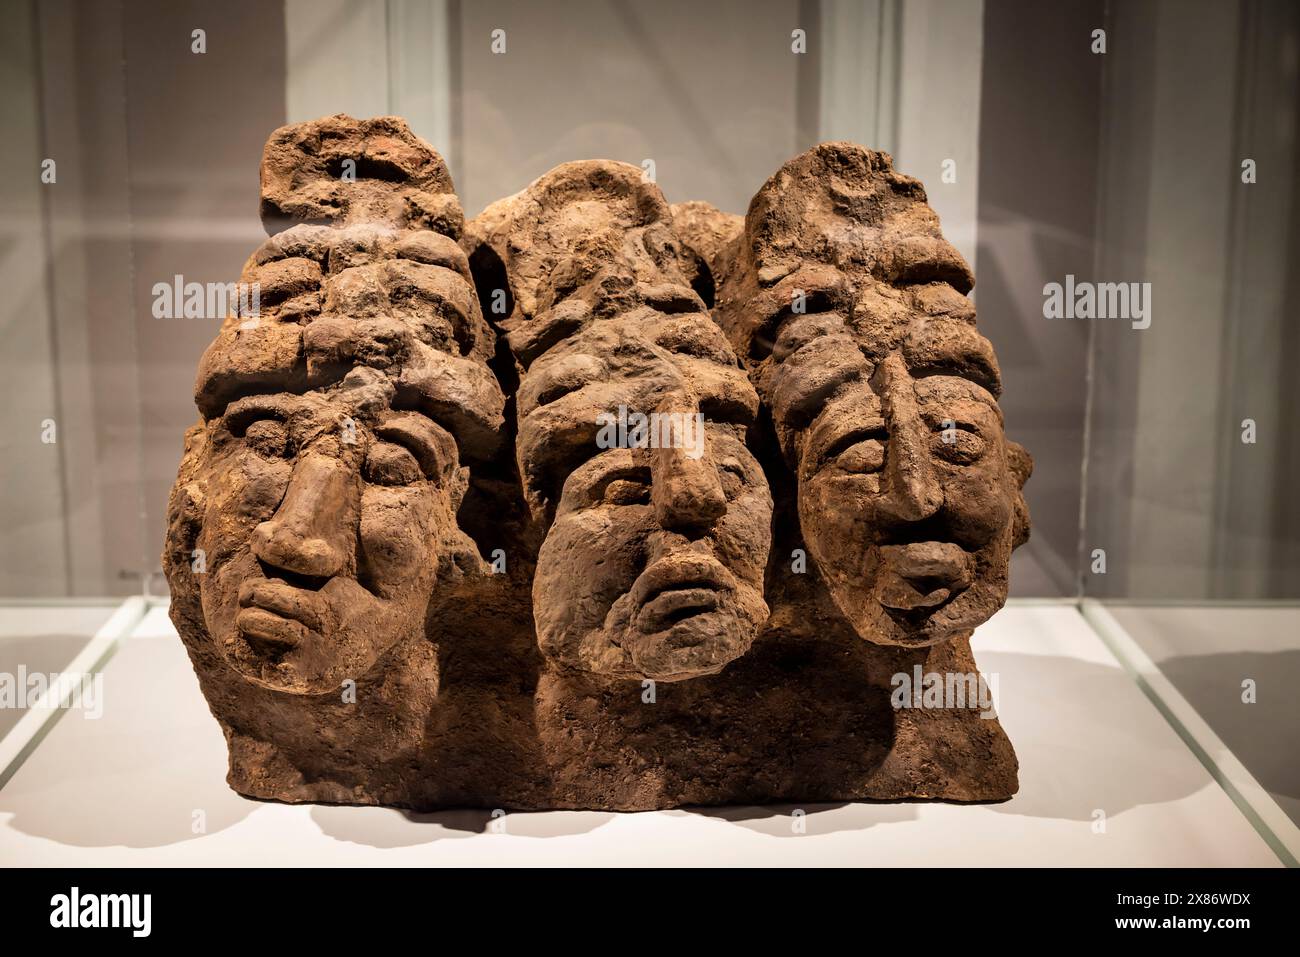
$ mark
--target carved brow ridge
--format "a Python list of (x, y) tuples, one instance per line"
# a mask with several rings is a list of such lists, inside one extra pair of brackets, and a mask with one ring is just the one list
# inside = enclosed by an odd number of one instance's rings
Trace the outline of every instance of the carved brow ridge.
[(959, 369), (930, 365), (913, 370), (909, 365), (909, 371), (914, 379), (919, 380), (940, 377), (960, 379), (974, 387), (972, 398), (989, 405), (994, 412), (1002, 419), (1002, 413), (996, 397), (989, 384), (974, 377)]
[(448, 463), (448, 453), (456, 447), (453, 438), (433, 420), (417, 412), (407, 412), (397, 417), (389, 419), (374, 426), (372, 430), (378, 438), (405, 447), (415, 456), (426, 478), (439, 479)]
[(833, 311), (841, 305), (842, 295), (832, 289), (812, 288), (804, 291), (803, 311), (795, 313), (793, 301), (783, 299), (778, 306), (768, 314), (759, 316), (750, 339), (750, 358), (757, 361), (767, 358), (772, 353), (783, 326), (790, 321), (807, 316)]
[(286, 389), (270, 392), (255, 393), (238, 397), (229, 402), (221, 414), (221, 421), (225, 428), (234, 435), (241, 436), (250, 424), (260, 419), (272, 418), (283, 422), (288, 420), (296, 410), (296, 404), (286, 396), (303, 394)]
[[(400, 393), (392, 399), (391, 410), (401, 416), (373, 425), (372, 432), (386, 440), (408, 446), (430, 478), (439, 474), (448, 452), (439, 445), (438, 432), (444, 433), (458, 457), (460, 446), (453, 424), (440, 421), (416, 401), (403, 398)], [(318, 389), (295, 383), (278, 386), (274, 389), (241, 395), (231, 400), (214, 420), (218, 419), (230, 433), (239, 437), (252, 422), (262, 418), (273, 418), (286, 423), (302, 406), (293, 399), (305, 396)], [(407, 416), (420, 416), (431, 427), (426, 431), (420, 422)]]

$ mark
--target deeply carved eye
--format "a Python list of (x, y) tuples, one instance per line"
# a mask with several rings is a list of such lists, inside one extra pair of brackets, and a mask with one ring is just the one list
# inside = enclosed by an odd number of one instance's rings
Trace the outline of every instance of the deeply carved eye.
[(727, 366), (734, 366), (734, 358), (712, 337), (692, 330), (670, 329), (658, 337), (657, 343), (672, 352), (683, 355), (714, 361)]
[(980, 459), (986, 451), (986, 442), (975, 433), (957, 424), (934, 434), (933, 448), (936, 456), (954, 464), (963, 466), (972, 464)]
[(275, 419), (260, 419), (249, 424), (244, 431), (244, 438), (247, 445), (257, 453), (269, 458), (284, 458), (289, 448), (289, 440), (288, 431), (284, 423)]
[(618, 505), (627, 505), (650, 504), (650, 489), (647, 483), (635, 479), (619, 478), (607, 483), (602, 499), (603, 504)]
[(366, 480), (374, 484), (389, 486), (403, 486), (415, 483), (422, 478), (421, 468), (414, 455), (402, 446), (387, 442), (376, 442), (368, 452), (364, 467)]
[(877, 472), (884, 466), (885, 446), (881, 439), (869, 438), (851, 445), (838, 454), (834, 462), (841, 470), (852, 473), (867, 474)]
[(549, 385), (539, 393), (537, 400), (537, 407), (543, 407), (557, 401), (572, 392), (584, 387), (585, 383), (570, 381), (561, 381)]
[(734, 500), (743, 492), (748, 480), (745, 470), (739, 463), (732, 461), (722, 462), (719, 471), (719, 475), (725, 495), (728, 500)]
[(817, 468), (831, 467), (844, 472), (859, 474), (869, 474), (879, 471), (883, 468), (889, 436), (883, 423), (878, 421), (865, 423), (858, 427), (852, 428), (830, 441), (817, 457)]

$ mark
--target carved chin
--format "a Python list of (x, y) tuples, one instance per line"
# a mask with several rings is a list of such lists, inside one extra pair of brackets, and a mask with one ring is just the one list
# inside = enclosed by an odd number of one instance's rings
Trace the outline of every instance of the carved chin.
[(337, 638), (297, 629), (292, 630), (273, 620), (262, 621), (260, 613), (251, 615), (245, 609), (224, 633), (227, 637), (219, 643), (221, 652), (234, 670), (251, 683), (270, 690), (294, 694), (317, 694), (332, 691), (339, 687), (343, 672), (349, 670), (342, 662), (330, 662), (324, 650), (337, 643)]
[(988, 619), (1006, 601), (1005, 586), (998, 590), (990, 583), (977, 581), (968, 588), (933, 603), (902, 608), (895, 597), (882, 597), (878, 590), (864, 593), (860, 583), (839, 582), (832, 590), (837, 605), (861, 638), (876, 644), (907, 647), (924, 647), (969, 636), (974, 629)]
[(296, 695), (316, 695), (336, 692), (347, 679), (358, 680), (365, 676), (382, 656), (383, 648), (377, 648), (349, 629), (330, 626), (319, 631), (304, 627), (301, 623), (258, 609), (246, 608), (229, 617), (223, 615), (220, 624), (209, 621), (210, 634), (223, 636), (216, 642), (220, 652), (233, 670), (250, 683), (272, 691)]
[(701, 620), (715, 615), (702, 615), (697, 618), (675, 624), (665, 633), (637, 637), (629, 651), (636, 672), (652, 680), (669, 682), (715, 674), (748, 650), (753, 641), (753, 628), (744, 633), (747, 623), (731, 619), (720, 629), (713, 623)]

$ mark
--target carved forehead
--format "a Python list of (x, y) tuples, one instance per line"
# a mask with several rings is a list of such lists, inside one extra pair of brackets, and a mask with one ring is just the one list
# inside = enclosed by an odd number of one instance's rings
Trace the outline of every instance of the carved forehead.
[(672, 222), (669, 207), (655, 184), (645, 180), (639, 168), (612, 161), (594, 160), (563, 164), (545, 174), (520, 193), (488, 209), (471, 233), (487, 232), (487, 241), (504, 263), (519, 311), (529, 320), (553, 303), (559, 294), (589, 282), (597, 272), (617, 267), (634, 277), (644, 272), (646, 259), (652, 263), (677, 250), (662, 248), (673, 240), (670, 233), (652, 227)]
[[(569, 432), (594, 431), (594, 417), (601, 412), (616, 412), (621, 403), (633, 411), (649, 413), (663, 396), (688, 391), (688, 381), (666, 351), (638, 335), (618, 336), (608, 349), (599, 339), (564, 343), (535, 364), (521, 382), (517, 403), (522, 438), (534, 427)], [(534, 416), (544, 412), (543, 425), (534, 425)]]
[(403, 259), (451, 270), (472, 284), (473, 280), (465, 253), (452, 238), (430, 229), (398, 229), (386, 223), (359, 223), (336, 227), (307, 224), (298, 224), (268, 238), (250, 257), (247, 270), (288, 259), (303, 259), (318, 263), (323, 274), (335, 274), (354, 266), (382, 260)]
[(760, 285), (767, 286), (793, 271), (802, 262), (813, 261), (831, 264), (850, 273), (865, 273), (885, 282), (948, 282), (963, 293), (973, 286), (973, 276), (958, 252), (942, 237), (938, 217), (929, 206), (921, 182), (894, 170), (891, 156), (846, 143), (828, 143), (817, 146), (786, 163), (755, 196), (746, 218), (744, 256)]
[[(637, 380), (642, 384), (637, 393), (644, 398), (678, 392), (689, 393), (710, 418), (745, 425), (752, 423), (758, 408), (758, 396), (721, 333), (703, 313), (667, 316), (644, 308), (618, 318), (594, 320), (556, 344), (528, 368), (519, 391), (518, 409), (522, 428), (535, 410), (589, 385), (597, 390), (619, 380)], [(574, 403), (574, 415), (589, 415), (589, 406)]]
[(411, 132), (405, 121), (395, 116), (360, 120), (341, 114), (332, 117), (284, 126), (274, 132), (264, 148), (260, 174), (263, 221), (271, 233), (297, 222), (345, 222), (363, 219), (430, 227), (457, 237), (463, 226), (463, 214), (444, 161), (432, 147)]
[(654, 345), (651, 325), (644, 321), (645, 316), (633, 314), (587, 322), (554, 344), (529, 367), (526, 378), (548, 375), (553, 368), (575, 356), (587, 356), (599, 361), (605, 368), (618, 369), (626, 367), (633, 370), (670, 363), (667, 353)]
[(207, 420), (220, 415), (229, 403), (244, 396), (319, 390), (362, 374), (370, 385), (395, 393), (395, 405), (420, 411), (445, 425), (456, 437), (466, 458), (481, 459), (493, 456), (501, 439), (505, 398), (487, 362), (493, 353), (494, 335), (481, 315), (464, 254), (448, 236), (428, 230), (355, 225), (336, 228), (298, 225), (269, 240), (252, 259), (251, 279), (259, 280), (266, 270), (299, 263), (324, 270), (317, 282), (317, 304), (280, 315), (277, 305), (284, 297), (273, 295), (271, 307), (253, 321), (231, 316), (200, 360), (195, 392), (196, 403)]

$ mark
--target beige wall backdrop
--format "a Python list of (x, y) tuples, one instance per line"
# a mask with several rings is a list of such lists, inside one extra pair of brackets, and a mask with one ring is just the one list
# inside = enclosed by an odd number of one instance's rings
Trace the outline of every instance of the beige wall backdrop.
[[(217, 319), (154, 319), (151, 288), (178, 275), (200, 283), (232, 281), (263, 235), (257, 214), (257, 167), (264, 138), (284, 120), (285, 51), (282, 10), (275, 4), (238, 0), (217, 6), (192, 0), (48, 0), (5, 0), (5, 151), (14, 173), (3, 186), (6, 270), (14, 270), (21, 295), (0, 297), (4, 333), (5, 428), (0, 434), (5, 483), (0, 509), (0, 596), (19, 597), (111, 595), (158, 588), (167, 494), (179, 459), (184, 431), (196, 418), (191, 396), (197, 359), (220, 325)], [(39, 183), (39, 163), (46, 157), (56, 160), (56, 182)], [(55, 443), (42, 443), (40, 423), (50, 417), (58, 423)], [(192, 53), (192, 33), (205, 30), (206, 53)]]
[[(215, 332), (218, 320), (157, 320), (150, 313), (153, 285), (181, 274), (189, 282), (229, 281), (263, 236), (256, 216), (257, 164), (262, 143), (275, 126), (339, 111), (364, 116), (396, 112), (445, 154), (469, 215), (563, 161), (596, 156), (651, 163), (670, 200), (703, 199), (742, 214), (757, 187), (787, 159), (823, 138), (846, 137), (896, 151), (907, 168), (935, 182), (942, 157), (959, 157), (961, 182), (934, 195), (958, 244), (974, 259), (980, 5), (950, 0), (724, 0), (704, 5), (691, 1), (572, 0), (563, 4), (429, 0), (240, 0), (217, 7), (197, 0), (56, 0), (48, 4), (9, 0), (24, 27), (8, 36), (14, 162), (27, 169), (50, 151), (59, 156), (61, 179), (43, 192), (29, 179), (10, 182), (14, 235), (48, 237), (50, 245), (17, 242), (10, 266), (27, 277), (28, 303), (8, 307), (16, 332), (9, 408), (27, 452), (14, 464), (0, 522), (17, 545), (0, 558), (0, 590), (9, 595), (104, 594), (163, 588), (158, 571), (166, 499), (186, 427), (195, 419), (190, 398), (196, 360)], [(46, 408), (61, 409), (58, 445), (35, 445)], [(191, 52), (193, 30), (205, 30), (206, 53)], [(807, 38), (803, 53), (792, 48), (796, 29)], [(493, 36), (504, 36), (505, 53), (493, 53)]]
[[(515, 192), (558, 163), (581, 158), (612, 158), (638, 165), (652, 159), (657, 181), (671, 202), (703, 198), (728, 211), (743, 213), (751, 196), (783, 161), (816, 142), (816, 7), (791, 0), (731, 0), (709, 5), (687, 2), (636, 3), (577, 0), (562, 7), (489, 0), (461, 5), (457, 36), (460, 61), (456, 123), (461, 140), (457, 184), (468, 212), (475, 213), (497, 198)], [(791, 31), (801, 27), (814, 36), (812, 57), (791, 53)], [(506, 54), (491, 53), (492, 31), (505, 30)]]
[[(1287, 309), (1300, 241), (1295, 237), (1297, 15), (1281, 0), (1209, 3), (998, 0), (573, 0), (557, 4), (513, 0), (228, 0), (4, 0), (0, 159), (12, 173), (0, 183), (0, 323), (5, 345), (0, 357), (1, 598), (158, 592), (166, 499), (193, 411), (193, 371), (220, 320), (152, 318), (152, 285), (173, 279), (227, 283), (263, 236), (257, 214), (257, 164), (266, 135), (281, 124), (335, 112), (401, 114), (445, 155), (470, 216), (560, 162), (591, 156), (650, 162), (670, 200), (706, 199), (737, 213), (779, 164), (822, 138), (847, 138), (894, 152), (900, 168), (923, 179), (947, 233), (975, 265), (981, 328), (996, 345), (1004, 372), (1007, 431), (1034, 451), (1039, 465), (1027, 492), (1036, 534), (1016, 556), (1012, 594), (1201, 597), (1300, 597), (1300, 512), (1293, 491), (1298, 450), (1288, 417), (1297, 406), (1298, 325)], [(1155, 283), (1156, 320), (1146, 333), (1043, 320), (1042, 285), (1066, 276)], [(1081, 548), (1108, 548), (1108, 577), (1081, 577)], [(1260, 182), (1243, 194), (1235, 175), (1240, 153), (1260, 159)], [(1260, 423), (1260, 443), (1243, 449), (1232, 427), (1248, 415)], [(1111, 33), (1106, 56), (1090, 53), (1090, 31), (1102, 25)], [(44, 158), (57, 160), (57, 182), (39, 182)], [(791, 51), (793, 30), (806, 31), (807, 53)], [(206, 53), (191, 52), (193, 30), (205, 30)], [(57, 442), (42, 442), (44, 421), (56, 422)], [(504, 31), (505, 54), (492, 52), (493, 31)], [(944, 161), (955, 161), (955, 182), (940, 178)]]

